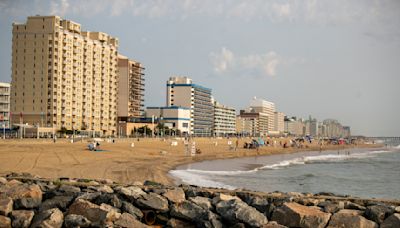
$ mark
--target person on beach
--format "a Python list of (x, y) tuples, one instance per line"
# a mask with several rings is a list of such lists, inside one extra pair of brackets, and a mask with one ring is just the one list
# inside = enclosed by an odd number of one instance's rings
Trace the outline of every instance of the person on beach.
[(235, 146), (235, 151), (237, 151), (239, 144), (239, 139), (236, 139)]

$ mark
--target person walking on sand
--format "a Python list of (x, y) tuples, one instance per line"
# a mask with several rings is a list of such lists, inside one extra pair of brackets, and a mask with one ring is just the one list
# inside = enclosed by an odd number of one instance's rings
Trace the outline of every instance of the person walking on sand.
[(235, 151), (237, 151), (239, 144), (239, 139), (236, 139), (235, 146)]

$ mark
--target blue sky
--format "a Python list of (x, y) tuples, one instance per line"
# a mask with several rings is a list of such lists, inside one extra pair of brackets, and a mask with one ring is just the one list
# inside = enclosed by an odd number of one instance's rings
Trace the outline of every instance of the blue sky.
[(250, 99), (255, 96), (263, 98), (276, 103), (277, 109), (291, 116), (307, 117), (311, 115), (320, 120), (327, 118), (338, 119), (342, 124), (351, 126), (354, 134), (394, 136), (400, 134), (400, 89), (400, 1), (396, 0), (247, 0), (162, 0), (82, 0), (59, 0), (55, 1), (37, 0), (26, 1), (16, 0), (0, 0), (0, 81), (10, 81), (12, 22), (25, 22), (28, 15), (58, 15), (81, 24), (84, 30), (105, 32), (119, 38), (120, 42), (119, 53), (141, 62), (146, 68), (146, 106), (165, 105), (166, 80), (173, 75), (191, 76), (195, 83), (212, 88), (214, 97), (222, 103), (240, 109), (247, 107)]

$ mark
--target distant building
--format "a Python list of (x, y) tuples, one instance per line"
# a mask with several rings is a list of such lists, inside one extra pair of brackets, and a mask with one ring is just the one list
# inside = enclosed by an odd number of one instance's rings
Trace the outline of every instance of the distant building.
[(191, 113), (190, 120), (191, 118), (190, 134), (193, 134), (195, 136), (211, 136), (213, 130), (214, 110), (214, 106), (211, 99), (211, 89), (192, 83), (192, 79), (185, 77), (171, 77), (167, 82), (167, 106), (174, 106), (185, 107), (190, 109)]
[(259, 134), (258, 129), (258, 118), (255, 116), (249, 117), (251, 116), (243, 116), (243, 117), (239, 115), (236, 118), (236, 132), (238, 135), (245, 136), (255, 136)]
[(131, 60), (124, 56), (120, 55), (118, 57), (118, 120), (127, 121), (128, 118), (139, 118), (143, 116), (144, 108), (143, 110), (144, 102), (144, 72), (143, 74), (144, 67), (142, 67), (141, 63)]
[(146, 112), (146, 119), (153, 119), (153, 122), (156, 121), (159, 123), (163, 124), (171, 129), (180, 131), (181, 135), (187, 135), (190, 133), (191, 113), (190, 108), (174, 106), (170, 106), (168, 107), (147, 107)]
[(261, 99), (254, 97), (250, 102), (250, 107), (252, 110), (252, 112), (259, 113), (263, 113), (263, 116), (265, 113), (268, 117), (267, 130), (271, 132), (275, 130), (274, 120), (274, 116), (276, 111), (275, 108), (275, 104), (271, 102)]
[(0, 82), (0, 125), (1, 129), (6, 128), (10, 128), (10, 118), (9, 120), (10, 114), (10, 84), (8, 83), (4, 83)]
[(214, 122), (213, 132), (215, 136), (222, 136), (234, 134), (236, 133), (236, 114), (235, 109), (221, 104), (216, 101), (214, 101), (214, 119), (213, 124)]
[(281, 112), (275, 112), (274, 115), (274, 131), (276, 131), (278, 133), (283, 133), (285, 129), (284, 126), (284, 120), (285, 114)]
[(251, 136), (264, 136), (268, 135), (269, 129), (268, 130), (269, 124), (269, 120), (270, 116), (267, 114), (263, 112), (256, 112), (252, 109), (251, 108), (248, 110), (240, 110), (240, 113), (239, 118), (242, 122), (243, 123), (239, 123), (242, 128), (243, 129), (239, 129), (238, 133), (245, 133), (250, 135)]
[(285, 130), (284, 131), (290, 135), (297, 136), (302, 136), (304, 135), (304, 131), (305, 125), (302, 120), (298, 120), (298, 119), (294, 117), (290, 118), (286, 117), (288, 118), (285, 118), (284, 126)]
[(62, 128), (69, 130), (84, 130), (92, 132), (96, 135), (112, 135), (116, 133), (117, 113), (117, 69), (118, 39), (102, 32), (90, 32), (81, 30), (81, 25), (73, 21), (61, 19), (57, 16), (33, 16), (28, 18), (26, 23), (20, 24), (14, 23), (12, 33), (12, 62), (11, 105), (12, 119), (14, 123), (24, 122), (33, 125), (50, 127), (58, 130)]

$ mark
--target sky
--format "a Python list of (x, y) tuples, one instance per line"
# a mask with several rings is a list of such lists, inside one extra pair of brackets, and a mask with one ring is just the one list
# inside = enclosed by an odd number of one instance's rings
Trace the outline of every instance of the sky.
[(321, 121), (328, 118), (338, 119), (343, 125), (351, 126), (353, 135), (382, 136), (400, 136), (400, 1), (395, 0), (204, 0), (24, 0), (0, 0), (0, 81), (11, 82), (11, 54), (12, 22), (26, 22), (27, 15), (58, 15), (81, 24), (83, 30), (104, 32), (119, 38), (119, 53), (142, 63), (145, 67), (145, 106), (163, 106), (166, 100), (166, 81), (171, 75), (188, 76), (197, 84), (211, 88), (214, 98), (221, 103), (233, 107), (238, 111), (247, 107), (253, 97), (263, 98), (276, 104), (277, 110), (287, 115), (307, 118), (311, 115)]

